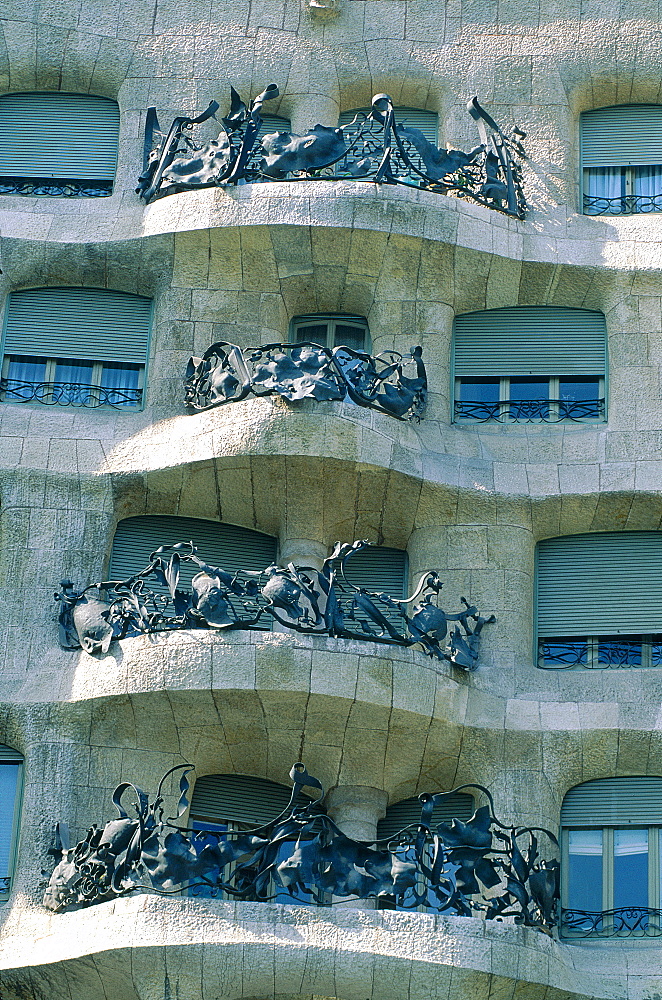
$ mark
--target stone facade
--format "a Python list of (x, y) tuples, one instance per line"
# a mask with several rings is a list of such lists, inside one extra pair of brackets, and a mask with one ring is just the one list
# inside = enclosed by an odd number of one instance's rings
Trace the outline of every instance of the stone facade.
[[(298, 758), (343, 802), (342, 789), (364, 789), (372, 807), (471, 781), (491, 787), (505, 822), (558, 829), (563, 794), (582, 781), (618, 775), (662, 775), (662, 672), (651, 669), (554, 672), (537, 670), (533, 652), (534, 552), (541, 539), (583, 532), (660, 529), (662, 521), (662, 216), (594, 217), (578, 214), (578, 118), (583, 110), (619, 104), (660, 102), (661, 33), (656, 5), (518, 1), (340, 0), (332, 10), (299, 0), (159, 0), (141, 11), (124, 0), (5, 0), (0, 18), (0, 90), (90, 93), (116, 99), (121, 111), (119, 162), (113, 196), (97, 199), (0, 196), (2, 295), (29, 287), (74, 285), (137, 293), (155, 300), (145, 406), (139, 413), (0, 403), (2, 658), (0, 669), (0, 740), (25, 756), (20, 843), (11, 898), (0, 906), (0, 993), (7, 1000), (436, 1000), (449, 997), (644, 1000), (661, 992), (660, 944), (625, 940), (568, 944), (511, 922), (343, 907), (332, 909), (138, 895), (67, 914), (50, 914), (40, 903), (54, 821), (64, 819), (78, 835), (107, 816), (113, 786), (126, 779), (153, 790), (167, 767), (191, 760), (200, 774), (238, 773), (282, 782)], [(65, 576), (81, 586), (104, 577), (116, 523), (142, 513), (213, 519), (274, 535), (288, 561), (357, 538), (408, 551), (412, 581), (431, 566), (440, 572), (448, 606), (466, 597), (499, 620), (484, 633), (480, 669), (469, 676), (413, 650), (281, 632), (184, 632), (122, 640), (100, 659), (57, 646), (53, 590)], [(274, 80), (282, 96), (268, 108), (301, 131), (388, 92), (397, 104), (438, 112), (441, 140), (470, 149), (477, 137), (464, 105), (474, 93), (498, 122), (527, 131), (524, 183), (530, 210), (525, 221), (430, 191), (345, 180), (289, 181), (178, 193), (144, 206), (133, 191), (141, 166), (146, 107), (156, 105), (162, 123), (218, 100), (226, 114), (231, 84), (246, 98)], [(458, 313), (518, 305), (550, 305), (600, 310), (606, 318), (610, 362), (607, 424), (453, 424), (450, 368), (452, 321)], [(254, 398), (199, 414), (184, 413), (181, 384), (187, 360), (220, 339), (246, 346), (286, 340), (290, 319), (308, 313), (351, 313), (368, 318), (374, 352), (423, 345), (430, 389), (427, 417), (418, 425), (343, 403)], [(371, 829), (354, 810), (347, 831)]]

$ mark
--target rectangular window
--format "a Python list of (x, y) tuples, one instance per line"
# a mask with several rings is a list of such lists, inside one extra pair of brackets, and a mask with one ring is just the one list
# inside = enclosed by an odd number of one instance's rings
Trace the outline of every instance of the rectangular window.
[(120, 364), (111, 362), (73, 361), (66, 359), (33, 358), (13, 355), (4, 358), (0, 391), (0, 399), (4, 402), (37, 402), (84, 407), (107, 406), (138, 409), (142, 402), (144, 369), (141, 365)]
[(456, 422), (477, 421), (526, 422), (570, 421), (579, 422), (603, 420), (605, 415), (604, 378), (578, 379), (562, 376), (557, 378), (548, 377), (457, 378), (455, 385), (455, 403), (454, 414)]

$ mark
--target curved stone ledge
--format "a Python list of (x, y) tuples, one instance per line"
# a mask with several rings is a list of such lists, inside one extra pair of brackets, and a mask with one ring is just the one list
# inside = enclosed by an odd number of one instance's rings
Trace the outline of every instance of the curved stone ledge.
[(143, 208), (137, 197), (128, 191), (119, 204), (116, 198), (66, 205), (50, 212), (42, 198), (1, 199), (0, 220), (4, 240), (99, 244), (202, 229), (273, 225), (361, 229), (426, 239), (516, 260), (626, 270), (659, 270), (662, 266), (660, 243), (662, 220), (657, 216), (593, 217), (578, 215), (558, 207), (551, 216), (535, 211), (522, 222), (480, 205), (414, 188), (349, 181), (314, 181), (245, 184), (234, 188), (210, 188), (170, 195)]
[(67, 914), (52, 915), (41, 909), (20, 910), (16, 905), (6, 919), (0, 956), (0, 982), (7, 1000), (29, 997), (39, 1000), (85, 996), (85, 1000), (161, 1000), (169, 996), (184, 1000), (237, 1000), (242, 997), (313, 996), (351, 1000), (447, 1000), (449, 993), (471, 999), (495, 994), (537, 999), (544, 987), (547, 1000), (591, 997), (642, 1000), (661, 992), (660, 947), (613, 941), (604, 946), (571, 946), (511, 923), (403, 912), (314, 909), (275, 904), (253, 904), (137, 896)]

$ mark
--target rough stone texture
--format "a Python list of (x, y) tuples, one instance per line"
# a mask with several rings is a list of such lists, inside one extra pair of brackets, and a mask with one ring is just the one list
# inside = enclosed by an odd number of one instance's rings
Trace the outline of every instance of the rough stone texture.
[[(578, 214), (578, 116), (583, 110), (622, 103), (659, 103), (662, 36), (658, 4), (448, 0), (340, 0), (333, 17), (301, 0), (160, 0), (140, 12), (126, 0), (5, 0), (0, 17), (0, 92), (51, 90), (99, 94), (118, 100), (121, 114), (119, 165), (112, 197), (88, 200), (0, 196), (1, 294), (35, 286), (85, 285), (149, 295), (156, 302), (144, 411), (128, 413), (0, 403), (0, 739), (25, 755), (25, 793), (13, 894), (0, 908), (0, 987), (7, 1000), (443, 1000), (449, 997), (555, 1000), (590, 997), (647, 1000), (662, 993), (660, 945), (621, 941), (570, 945), (504, 922), (351, 909), (328, 910), (141, 896), (58, 916), (38, 905), (55, 820), (65, 819), (76, 836), (109, 815), (111, 790), (122, 779), (153, 789), (169, 766), (191, 760), (198, 774), (243, 773), (282, 782), (299, 755), (340, 801), (368, 787), (380, 804), (469, 781), (490, 785), (503, 821), (557, 828), (563, 794), (580, 781), (616, 775), (662, 774), (662, 673), (658, 670), (544, 673), (533, 665), (534, 544), (544, 537), (594, 531), (662, 528), (662, 257), (659, 215), (596, 219)], [(360, 538), (408, 550), (412, 583), (428, 567), (440, 570), (444, 607), (453, 612), (463, 595), (499, 620), (484, 631), (480, 670), (467, 676), (416, 651), (278, 632), (186, 633), (126, 639), (99, 660), (57, 647), (53, 590), (64, 576), (81, 586), (104, 576), (117, 521), (138, 514), (178, 514), (241, 525), (278, 536), (280, 557), (319, 563), (333, 541)], [(274, 80), (282, 94), (269, 108), (302, 130), (389, 91), (396, 104), (438, 111), (441, 141), (473, 146), (477, 134), (464, 106), (473, 93), (506, 129), (515, 122), (528, 132), (525, 186), (532, 211), (523, 223), (469, 203), (412, 189), (330, 180), (250, 185), (178, 194), (143, 208), (133, 190), (140, 168), (146, 107), (156, 105), (162, 125), (217, 98), (226, 113), (230, 83), (247, 99)], [(455, 313), (508, 306), (550, 304), (604, 311), (609, 339), (608, 424), (460, 426), (451, 424), (451, 334)], [(253, 399), (198, 415), (183, 413), (181, 384), (186, 360), (219, 339), (246, 346), (286, 339), (292, 316), (342, 311), (368, 317), (375, 352), (422, 344), (431, 386), (427, 418), (413, 426), (352, 405)]]

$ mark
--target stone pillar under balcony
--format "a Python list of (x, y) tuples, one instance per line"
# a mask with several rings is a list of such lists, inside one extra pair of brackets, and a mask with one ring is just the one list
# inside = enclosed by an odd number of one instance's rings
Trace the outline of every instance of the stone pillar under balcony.
[(280, 547), (279, 562), (282, 567), (291, 562), (298, 566), (308, 566), (320, 570), (329, 551), (325, 544), (312, 539), (292, 538), (281, 539)]
[[(376, 839), (378, 821), (384, 817), (389, 797), (385, 791), (369, 786), (338, 786), (328, 791), (325, 801), (327, 812), (344, 834), (352, 839), (362, 841), (372, 841)], [(337, 906), (369, 910), (376, 910), (376, 900), (347, 900), (336, 904)]]

